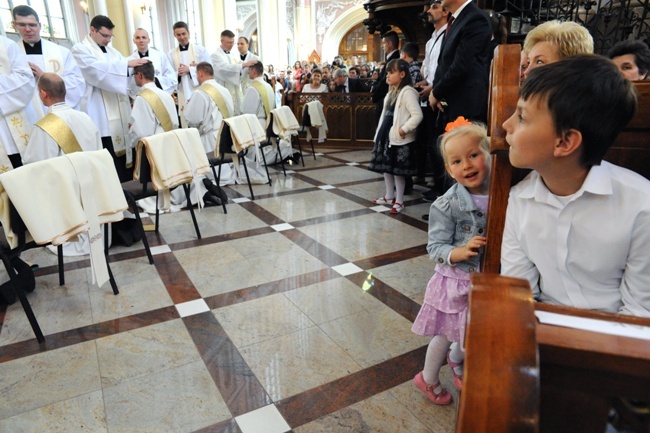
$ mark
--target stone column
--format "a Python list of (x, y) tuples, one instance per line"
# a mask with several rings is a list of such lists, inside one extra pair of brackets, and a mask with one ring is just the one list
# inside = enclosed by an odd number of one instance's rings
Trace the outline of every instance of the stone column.
[(236, 33), (237, 22), (236, 7), (236, 0), (213, 0), (215, 1), (205, 0), (202, 5), (203, 20), (202, 25), (204, 36), (204, 43), (206, 48), (211, 53), (217, 50), (220, 44), (220, 35), (223, 30), (228, 29)]
[(257, 41), (262, 62), (266, 65), (273, 64), (276, 68), (287, 63), (287, 39), (286, 0), (257, 0)]

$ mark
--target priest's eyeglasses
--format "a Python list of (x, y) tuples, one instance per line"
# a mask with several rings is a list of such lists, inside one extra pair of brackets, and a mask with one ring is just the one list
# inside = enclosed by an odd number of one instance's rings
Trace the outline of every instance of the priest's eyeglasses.
[(97, 31), (97, 33), (101, 35), (103, 38), (108, 39), (113, 39), (114, 37), (114, 35), (107, 35), (101, 32)]
[(28, 27), (32, 29), (37, 29), (40, 25), (40, 23), (18, 23), (14, 22), (14, 26), (22, 28), (24, 28)]

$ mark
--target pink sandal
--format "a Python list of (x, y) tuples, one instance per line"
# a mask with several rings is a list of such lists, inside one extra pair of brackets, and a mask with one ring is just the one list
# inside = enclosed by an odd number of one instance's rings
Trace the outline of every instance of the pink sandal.
[(400, 203), (394, 202), (392, 207), (390, 210), (390, 214), (399, 214), (404, 208), (403, 203)]
[(457, 375), (453, 368), (455, 368), (460, 366), (463, 365), (463, 362), (458, 363), (452, 362), (448, 352), (447, 357), (447, 362), (451, 369), (451, 370), (453, 377), (453, 382), (456, 388), (460, 391), (462, 390), (463, 386), (463, 378), (461, 375)]
[[(423, 376), (423, 372), (419, 372), (414, 378), (414, 383), (417, 388), (428, 398), (434, 403), (438, 405), (449, 405), (452, 401), (452, 395), (447, 392), (441, 385), (439, 382), (436, 384), (429, 384), (424, 380)], [(436, 388), (441, 388), (439, 393), (434, 392)]]

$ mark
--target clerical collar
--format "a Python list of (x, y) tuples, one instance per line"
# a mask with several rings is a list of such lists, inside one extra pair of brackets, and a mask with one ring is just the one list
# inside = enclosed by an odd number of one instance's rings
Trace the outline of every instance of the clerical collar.
[(230, 51), (226, 50), (222, 48), (222, 50), (223, 50), (225, 54), (230, 54)]
[(240, 55), (241, 60), (244, 61), (246, 60), (247, 54), (242, 54), (244, 55)]
[(181, 45), (179, 45), (180, 52), (181, 51), (187, 51), (189, 47), (189, 44), (185, 46)]
[(39, 41), (32, 45), (23, 41), (23, 44), (25, 48), (25, 54), (30, 55), (42, 55), (42, 44), (40, 39)]
[(144, 54), (139, 52), (138, 50), (138, 53), (140, 58), (149, 57), (149, 51), (147, 50)]
[(98, 44), (97, 44), (99, 48), (100, 48), (103, 53), (107, 53), (106, 47), (102, 45)]

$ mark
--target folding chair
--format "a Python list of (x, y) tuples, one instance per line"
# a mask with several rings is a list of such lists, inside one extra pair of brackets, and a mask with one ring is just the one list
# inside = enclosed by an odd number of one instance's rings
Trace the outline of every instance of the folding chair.
[[(303, 106), (303, 117), (301, 130), (306, 133), (306, 139), (309, 143), (311, 147), (314, 160), (316, 160), (316, 154), (314, 146), (313, 139), (311, 132), (311, 127), (321, 128), (325, 128), (324, 131), (327, 132), (327, 125), (322, 108), (323, 106), (321, 102), (317, 100), (309, 102)], [(322, 117), (321, 124), (317, 124), (317, 122), (312, 120), (310, 113), (310, 109), (315, 110), (320, 113), (322, 113)], [(298, 139), (298, 145), (302, 153), (301, 145)], [(319, 142), (323, 141), (322, 140), (319, 130)], [(303, 160), (303, 167), (304, 165), (304, 158)]]
[[(98, 251), (91, 246), (91, 259), (93, 263), (93, 277), (97, 277), (99, 286), (108, 280), (115, 295), (120, 294), (108, 262), (108, 223), (123, 220), (123, 211), (128, 207), (124, 198), (119, 192), (119, 180), (110, 154), (105, 150), (91, 152), (79, 152), (30, 164), (0, 175), (0, 215), (6, 242), (0, 246), (0, 256), (15, 292), (23, 307), (38, 342), (44, 342), (44, 337), (12, 264), (24, 250), (48, 244), (58, 245), (60, 284), (63, 284), (63, 265), (61, 244), (80, 233), (90, 230), (90, 244), (101, 239), (101, 233), (93, 232), (100, 229), (99, 225), (104, 224), (104, 244), (100, 256), (94, 255)], [(34, 194), (25, 194), (25, 179), (30, 179), (30, 189)], [(42, 224), (42, 215), (47, 215), (49, 224)], [(103, 182), (93, 182), (100, 177)], [(33, 239), (27, 238), (27, 231)]]

